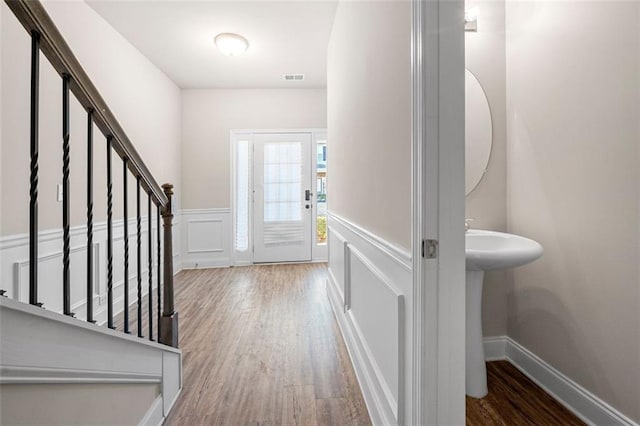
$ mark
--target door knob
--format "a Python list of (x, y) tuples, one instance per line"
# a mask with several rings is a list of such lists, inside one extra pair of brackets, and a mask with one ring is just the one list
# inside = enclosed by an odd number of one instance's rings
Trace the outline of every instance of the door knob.
[(305, 207), (306, 209), (310, 209), (310, 204), (306, 204)]

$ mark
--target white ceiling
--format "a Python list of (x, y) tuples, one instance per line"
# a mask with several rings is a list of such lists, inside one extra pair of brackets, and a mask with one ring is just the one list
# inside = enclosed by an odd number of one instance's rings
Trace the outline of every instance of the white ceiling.
[[(326, 52), (336, 8), (337, 1), (309, 1), (305, 0), (285, 1), (168, 1), (138, 0), (132, 1), (88, 0), (88, 4), (126, 38), (152, 62), (162, 70), (181, 88), (326, 88)], [(216, 47), (213, 40), (216, 35), (223, 32), (232, 32), (241, 34), (249, 40), (250, 46), (243, 56), (235, 57), (224, 56)], [(285, 73), (305, 73), (305, 80), (301, 82), (289, 82), (282, 80)]]

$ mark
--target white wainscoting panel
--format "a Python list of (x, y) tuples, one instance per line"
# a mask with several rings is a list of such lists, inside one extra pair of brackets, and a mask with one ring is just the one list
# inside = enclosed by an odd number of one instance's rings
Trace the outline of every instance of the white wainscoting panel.
[[(43, 231), (39, 234), (38, 289), (38, 299), (48, 311), (62, 312), (62, 292), (63, 234), (61, 229)], [(25, 234), (0, 237), (0, 288), (7, 291), (7, 297), (27, 303), (29, 296), (29, 237)], [(77, 226), (70, 229), (70, 265), (72, 310), (79, 319), (86, 319), (86, 279), (87, 261), (86, 226)], [(100, 324), (107, 321), (107, 238), (106, 221), (94, 224), (93, 264), (94, 288), (93, 300), (94, 310), (94, 319)], [(124, 310), (124, 220), (113, 221), (113, 266), (114, 316)], [(137, 291), (137, 250), (136, 219), (132, 218), (128, 221), (129, 235), (129, 299), (132, 306), (136, 303)], [(149, 266), (148, 257), (148, 223), (146, 217), (142, 217), (141, 248), (141, 259), (143, 296), (147, 294)], [(175, 272), (180, 271), (180, 215), (176, 214), (173, 225), (174, 245), (173, 259)], [(156, 288), (158, 282), (157, 271), (157, 232), (155, 216), (152, 216), (152, 288)]]
[(356, 249), (349, 245), (350, 283), (347, 300), (351, 301), (348, 312), (351, 324), (360, 338), (363, 351), (368, 354), (367, 359), (370, 368), (378, 378), (378, 394), (383, 395), (387, 406), (390, 408), (396, 423), (399, 423), (398, 416), (399, 410), (398, 403), (402, 387), (402, 354), (404, 347), (402, 340), (404, 335), (403, 306), (403, 296), (382, 272), (378, 269)]
[(174, 217), (172, 225), (173, 235), (173, 265), (174, 275), (182, 270), (182, 216), (181, 211), (174, 213)]
[(224, 239), (223, 241), (224, 228), (222, 219), (187, 219), (187, 245), (186, 250), (188, 254), (199, 253), (215, 253), (224, 252)]
[(181, 211), (182, 233), (183, 237), (181, 254), (182, 262), (182, 268), (187, 269), (214, 267), (225, 267), (230, 266), (230, 258), (231, 224), (229, 208), (219, 209), (194, 209)]
[[(29, 260), (14, 262), (14, 291), (15, 299), (28, 303), (29, 297)], [(71, 269), (70, 274), (72, 283), (86, 281), (87, 249), (86, 245), (70, 247), (70, 264), (79, 266)], [(59, 251), (43, 256), (39, 256), (39, 272), (47, 277), (62, 277), (63, 265), (63, 252)], [(61, 286), (57, 286), (58, 281), (45, 280), (39, 290), (40, 299), (52, 301), (46, 307), (57, 312), (62, 310)], [(100, 294), (100, 269), (99, 244), (93, 243), (93, 277), (96, 294)], [(77, 310), (86, 304), (86, 287), (77, 289), (80, 291), (72, 292), (71, 297), (72, 310)]]
[(373, 423), (379, 425), (404, 424), (407, 413), (411, 412), (411, 400), (404, 395), (410, 395), (411, 377), (411, 311), (412, 283), (411, 260), (410, 253), (390, 243), (337, 215), (329, 213), (329, 239), (330, 243), (329, 264), (328, 295), (344, 338)]

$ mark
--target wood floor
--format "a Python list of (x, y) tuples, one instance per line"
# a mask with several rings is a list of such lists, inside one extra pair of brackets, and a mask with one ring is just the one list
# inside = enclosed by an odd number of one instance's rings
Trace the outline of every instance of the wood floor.
[[(371, 424), (350, 360), (326, 295), (326, 264), (293, 264), (182, 271), (175, 278), (175, 299), (180, 318), (180, 346), (183, 352), (183, 390), (165, 425), (367, 425)], [(466, 398), (466, 422), (468, 426), (567, 425), (584, 425), (581, 421), (537, 386), (507, 361), (487, 363), (489, 394), (483, 399)], [(148, 337), (147, 302), (146, 297), (143, 301), (143, 334)], [(131, 311), (130, 329), (137, 334), (137, 311), (134, 307)], [(122, 330), (122, 314), (116, 318), (117, 329)], [(154, 337), (157, 332), (154, 313)]]
[(370, 425), (370, 419), (344, 344), (326, 296), (326, 265), (299, 265), (257, 266), (222, 269), (185, 271), (176, 276), (176, 304), (180, 317), (180, 346), (183, 352), (183, 390), (165, 425), (186, 425), (209, 424), (232, 425), (262, 424), (269, 425)]
[(561, 426), (584, 425), (584, 423), (530, 380), (515, 367), (506, 360), (487, 363), (489, 395), (481, 399), (466, 397), (466, 424), (470, 426), (500, 425), (505, 426), (530, 425), (542, 426), (553, 425)]

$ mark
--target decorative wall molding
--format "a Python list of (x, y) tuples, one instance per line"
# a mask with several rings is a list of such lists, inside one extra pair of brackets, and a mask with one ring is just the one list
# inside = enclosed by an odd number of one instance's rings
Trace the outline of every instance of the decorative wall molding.
[(66, 384), (93, 383), (97, 384), (116, 383), (123, 383), (127, 384), (138, 383), (161, 383), (163, 377), (159, 374), (140, 374), (129, 372), (115, 372), (101, 371), (81, 370), (65, 368), (21, 367), (13, 366), (0, 366), (0, 384), (17, 384), (50, 383)]
[[(348, 248), (349, 281), (345, 297), (348, 322), (357, 338), (355, 342), (359, 345), (368, 369), (378, 379), (374, 381), (376, 395), (386, 412), (386, 418), (392, 417), (395, 424), (401, 424), (400, 411), (404, 377), (403, 378), (404, 350), (403, 338), (405, 334), (404, 321), (404, 296), (378, 268), (357, 249), (349, 243)], [(390, 327), (389, 331), (384, 327)]]
[(206, 208), (204, 209), (184, 209), (180, 211), (180, 215), (186, 217), (194, 215), (209, 214), (230, 214), (230, 208)]
[[(351, 274), (349, 269), (352, 265), (347, 260), (349, 256), (349, 248), (345, 246), (347, 244), (356, 249), (375, 266), (378, 270), (383, 271), (388, 280), (402, 292), (408, 298), (412, 293), (412, 274), (410, 253), (383, 239), (361, 228), (347, 220), (328, 212), (328, 236), (330, 243), (330, 252), (329, 268), (341, 284), (348, 287)], [(344, 272), (340, 273), (343, 268)]]
[(211, 209), (190, 209), (181, 211), (182, 223), (181, 259), (183, 268), (190, 269), (212, 267), (225, 267), (230, 266), (231, 252), (231, 227), (230, 208), (213, 208)]
[[(217, 236), (224, 232), (222, 228), (224, 223), (224, 219), (187, 219), (186, 246), (186, 251), (188, 254), (199, 253), (211, 253), (224, 252), (223, 242), (219, 236)], [(204, 224), (219, 224), (211, 233), (212, 229), (203, 229), (205, 228)], [(205, 244), (205, 248), (195, 248), (196, 243), (196, 239)], [(207, 247), (207, 244), (211, 244), (214, 243), (219, 243), (211, 247)], [(211, 235), (212, 233), (219, 234), (217, 235)], [(208, 235), (205, 231), (209, 231)]]
[(590, 425), (633, 426), (639, 426), (635, 422), (552, 366), (529, 350), (508, 336), (499, 336), (484, 338), (485, 355), (486, 361), (503, 359), (510, 362), (523, 373), (586, 423)]
[[(0, 250), (6, 249), (27, 244), (29, 240), (29, 234), (16, 234), (7, 236), (0, 237)], [(55, 229), (40, 231), (38, 235), (38, 239), (39, 243), (60, 239), (63, 231), (61, 229)], [(86, 235), (86, 225), (81, 225), (79, 226), (70, 227), (70, 236), (73, 237), (81, 235)], [(106, 221), (104, 222), (95, 223), (93, 228), (95, 233), (106, 230)], [(124, 220), (114, 220), (113, 223), (114, 228), (122, 226)], [(129, 226), (135, 226), (135, 219), (130, 219)]]
[(410, 256), (393, 245), (341, 218), (337, 219), (335, 215), (330, 215), (328, 229), (330, 245), (328, 282), (327, 286), (328, 296), (344, 338), (373, 423), (377, 425), (403, 424), (408, 401), (404, 397), (409, 394), (411, 363), (406, 361), (411, 351), (407, 336), (411, 336), (407, 297), (412, 287), (411, 268), (407, 269), (407, 263), (411, 265)]
[[(367, 345), (367, 341), (359, 327), (353, 314), (347, 310), (343, 310), (337, 284), (330, 274), (328, 284), (328, 296), (336, 317), (345, 342), (372, 421), (374, 425), (392, 425), (402, 424), (399, 420), (399, 402), (393, 397), (390, 389), (375, 360), (376, 356)], [(403, 303), (400, 297), (399, 304)]]
[[(0, 250), (11, 248), (17, 246), (28, 245), (29, 239), (29, 234), (16, 234), (0, 237)], [(41, 231), (39, 231), (38, 236), (39, 243), (58, 240), (62, 238), (63, 228), (57, 228)], [(70, 238), (81, 236), (86, 237), (87, 231), (86, 225), (70, 226)], [(95, 222), (93, 228), (94, 234), (107, 230), (107, 221)], [(124, 219), (113, 220), (113, 225), (114, 233), (118, 230), (123, 229)], [(129, 229), (135, 229), (137, 218), (131, 217), (128, 222)], [(144, 225), (147, 220), (147, 216), (144, 215), (140, 217)], [(156, 223), (152, 218), (154, 230)], [(174, 218), (174, 226), (176, 223), (176, 218)]]
[(409, 271), (412, 269), (411, 252), (393, 243), (387, 241), (363, 228), (343, 217), (329, 211), (328, 214), (329, 220), (336, 222), (350, 229), (354, 233), (369, 243), (390, 256)]
[(329, 300), (337, 320), (342, 335), (345, 341), (350, 358), (367, 407), (368, 412), (373, 425), (389, 425), (394, 424), (395, 420), (387, 413), (391, 411), (388, 407), (384, 407), (383, 402), (379, 394), (375, 392), (376, 386), (375, 382), (379, 380), (370, 370), (366, 368), (366, 362), (365, 357), (369, 355), (363, 352), (357, 342), (359, 338), (354, 329), (348, 321), (346, 313), (341, 314), (343, 307), (339, 296), (337, 283), (331, 280), (330, 274), (327, 286)]
[(351, 266), (351, 252), (352, 254), (351, 245), (344, 239), (342, 246), (344, 259), (343, 260), (344, 268), (343, 275), (343, 279), (344, 283), (343, 288), (344, 306), (345, 312), (351, 308), (351, 285), (352, 281)]
[(336, 283), (336, 287), (339, 293), (340, 300), (340, 304), (346, 306), (348, 305), (348, 301), (345, 300), (347, 281), (349, 277), (348, 271), (345, 270), (348, 265), (347, 258), (348, 244), (345, 238), (338, 232), (334, 230), (328, 230), (329, 256), (329, 262), (332, 267), (328, 269), (329, 278)]

